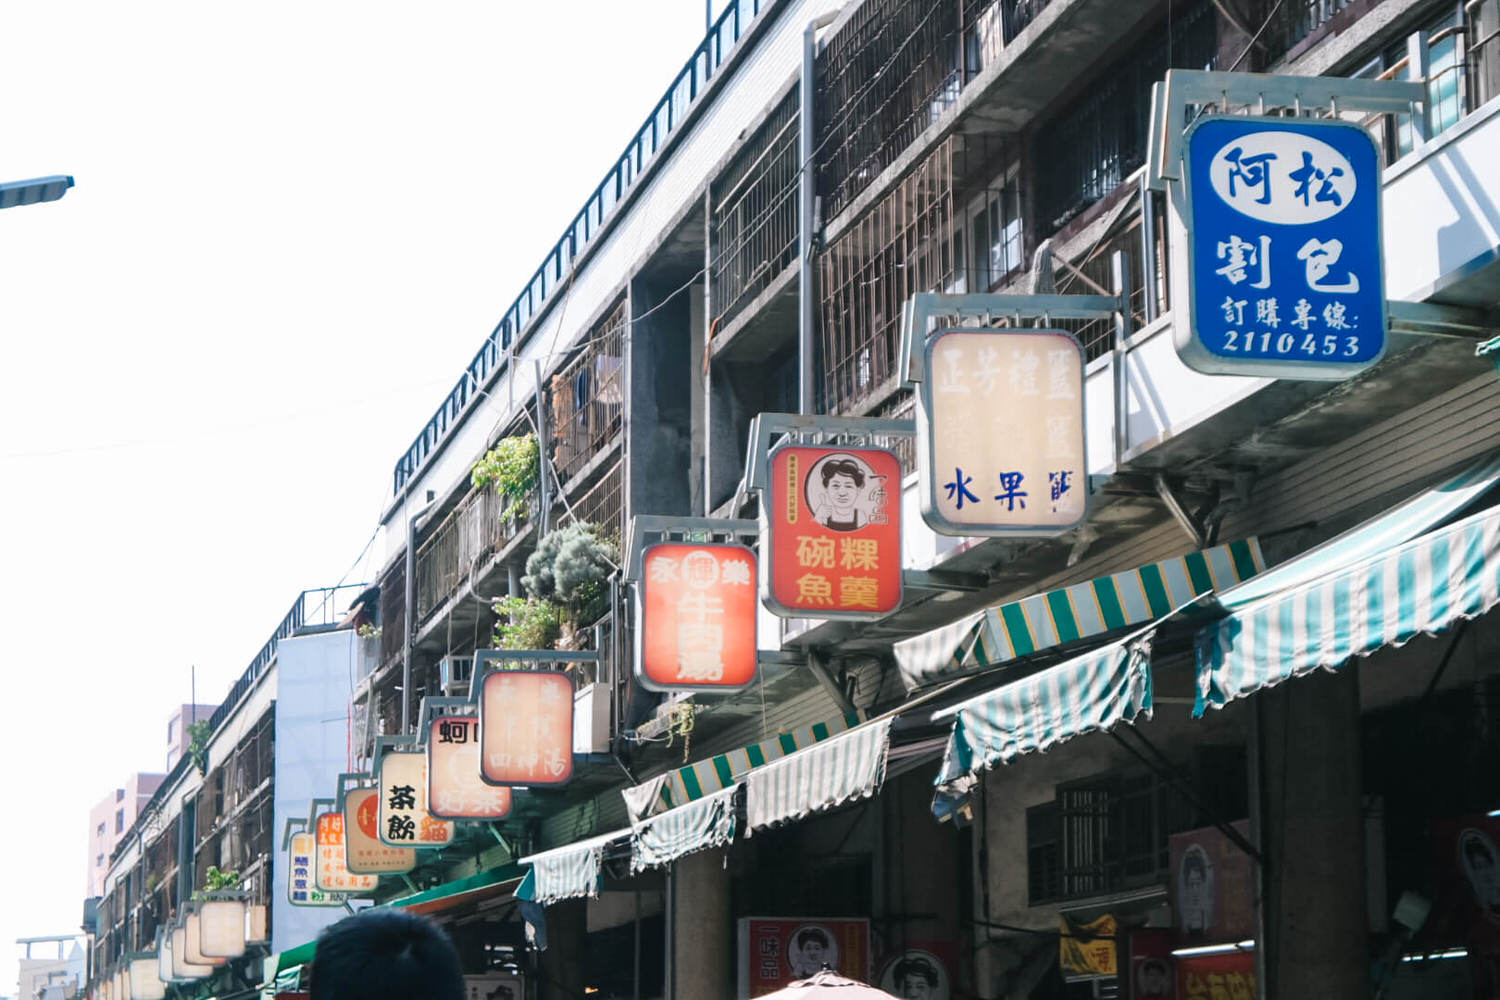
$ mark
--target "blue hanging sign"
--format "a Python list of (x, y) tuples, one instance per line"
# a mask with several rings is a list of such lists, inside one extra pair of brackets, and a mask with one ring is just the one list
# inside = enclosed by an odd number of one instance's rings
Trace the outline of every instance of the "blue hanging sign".
[(1342, 379), (1371, 366), (1384, 355), (1387, 325), (1382, 252), (1380, 155), (1371, 135), (1359, 126), (1341, 121), (1210, 115), (1190, 128), (1185, 139), (1186, 217), (1189, 289), (1186, 323), (1176, 324), (1176, 348), (1187, 366), (1206, 373), (1309, 379)]

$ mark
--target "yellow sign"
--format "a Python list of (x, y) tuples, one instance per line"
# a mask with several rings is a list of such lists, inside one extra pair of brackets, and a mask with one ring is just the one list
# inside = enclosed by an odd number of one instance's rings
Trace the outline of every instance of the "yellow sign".
[(1116, 976), (1118, 968), (1116, 940), (1117, 923), (1113, 916), (1106, 915), (1088, 923), (1073, 923), (1065, 917), (1059, 917), (1060, 931), (1060, 965), (1064, 972), (1079, 975)]

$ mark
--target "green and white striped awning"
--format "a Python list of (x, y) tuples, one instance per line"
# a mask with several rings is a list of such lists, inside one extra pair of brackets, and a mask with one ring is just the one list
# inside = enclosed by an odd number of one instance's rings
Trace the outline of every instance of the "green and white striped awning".
[(636, 873), (671, 863), (681, 857), (699, 851), (721, 847), (733, 840), (736, 829), (736, 804), (741, 785), (734, 785), (713, 794), (646, 819), (635, 827), (632, 836), (632, 872)]
[(1043, 751), (1086, 732), (1107, 730), (1121, 722), (1130, 722), (1143, 713), (1149, 718), (1152, 708), (1150, 648), (1152, 631), (1139, 632), (1101, 648), (979, 695), (951, 710), (957, 715), (939, 774), (932, 812), (945, 821), (963, 808), (979, 774), (1023, 754)]
[(649, 817), (703, 798), (739, 783), (752, 770), (841, 733), (860, 723), (862, 717), (857, 713), (850, 713), (839, 718), (781, 734), (772, 739), (712, 757), (666, 773), (622, 792), (632, 823), (638, 823)]
[(601, 863), (606, 845), (629, 838), (631, 831), (626, 828), (521, 858), (519, 864), (532, 868), (514, 895), (545, 905), (568, 899), (585, 897), (596, 898), (599, 892)]
[(1204, 627), (1197, 635), (1198, 689), (1194, 715), (1315, 669), (1336, 669), (1352, 657), (1366, 655), (1386, 646), (1398, 646), (1420, 634), (1436, 632), (1454, 623), (1486, 612), (1500, 600), (1500, 507), (1495, 507), (1418, 537), (1365, 560), (1239, 607), (1227, 618)]
[(981, 670), (1060, 645), (1151, 622), (1207, 592), (1234, 586), (1264, 570), (1264, 562), (1257, 539), (1250, 538), (1039, 594), (971, 614), (958, 622), (897, 643), (894, 650), (904, 685), (910, 690), (965, 673)]
[(884, 780), (893, 717), (886, 717), (750, 771), (745, 777), (746, 793), (747, 833), (801, 819), (818, 812), (873, 795)]

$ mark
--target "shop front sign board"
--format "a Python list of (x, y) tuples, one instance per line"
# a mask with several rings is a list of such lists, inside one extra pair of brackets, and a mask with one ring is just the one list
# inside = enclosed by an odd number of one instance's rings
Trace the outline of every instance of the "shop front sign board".
[(317, 815), (314, 824), (316, 847), (314, 866), (314, 885), (325, 891), (355, 894), (372, 892), (378, 885), (378, 875), (352, 874), (347, 866), (345, 826), (345, 816), (341, 813), (331, 812)]
[(347, 897), (341, 892), (323, 890), (315, 884), (314, 866), (318, 851), (315, 835), (306, 831), (293, 834), (289, 840), (288, 853), (288, 900), (292, 905), (316, 907), (342, 906)]
[(886, 449), (813, 447), (793, 444), (775, 448), (770, 457), (770, 482), (761, 507), (762, 600), (773, 613), (785, 617), (877, 619), (899, 609), (902, 597), (901, 554), (901, 469), (898, 457)]
[(356, 875), (372, 875), (407, 872), (416, 866), (416, 852), (408, 847), (391, 847), (383, 843), (379, 836), (380, 789), (364, 787), (347, 790), (344, 799), (343, 828), (344, 832), (346, 865), (350, 873)]
[(381, 759), (379, 774), (379, 811), (377, 828), (380, 841), (389, 847), (404, 846), (420, 848), (439, 848), (450, 844), (454, 837), (454, 826), (452, 822), (432, 816), (428, 806), (427, 753), (420, 751), (388, 751)]
[(773, 993), (814, 974), (826, 965), (843, 976), (863, 982), (870, 981), (871, 944), (869, 920), (860, 918), (748, 917), (738, 921), (739, 979), (738, 997), (744, 1000)]
[(935, 333), (925, 345), (925, 378), (920, 384), (917, 425), (923, 518), (936, 533), (955, 536), (1032, 536), (1061, 534), (1085, 520), (1088, 504), (1082, 347), (1070, 333), (1058, 330), (952, 329)]
[(480, 776), (479, 717), (450, 715), (430, 720), (427, 743), (428, 809), (434, 817), (451, 820), (498, 820), (509, 814), (512, 806), (512, 792), (509, 787), (486, 784)]
[(755, 680), (757, 659), (757, 565), (755, 555), (745, 546), (732, 544), (667, 542), (647, 546), (642, 555), (642, 578), (637, 584), (636, 678), (646, 688), (657, 691), (733, 692), (747, 687)]
[(1204, 373), (1307, 379), (1341, 379), (1374, 365), (1385, 352), (1387, 320), (1381, 229), (1381, 157), (1372, 137), (1363, 127), (1343, 121), (1227, 115), (1202, 117), (1184, 138), (1189, 322), (1176, 324), (1175, 344), (1185, 364)]
[(480, 777), (488, 784), (515, 787), (546, 787), (566, 784), (573, 775), (573, 736), (574, 714), (573, 681), (568, 673), (557, 671), (498, 670), (488, 673), (481, 683), (479, 726), (480, 740)]

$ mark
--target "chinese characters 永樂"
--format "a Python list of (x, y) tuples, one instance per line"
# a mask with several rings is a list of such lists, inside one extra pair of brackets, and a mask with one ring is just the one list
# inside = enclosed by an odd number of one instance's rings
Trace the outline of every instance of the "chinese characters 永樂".
[(642, 580), (637, 583), (641, 625), (638, 632), (637, 675), (645, 686), (659, 690), (735, 690), (753, 682), (756, 666), (756, 557), (744, 546), (727, 544), (662, 543), (648, 547), (642, 556)]

